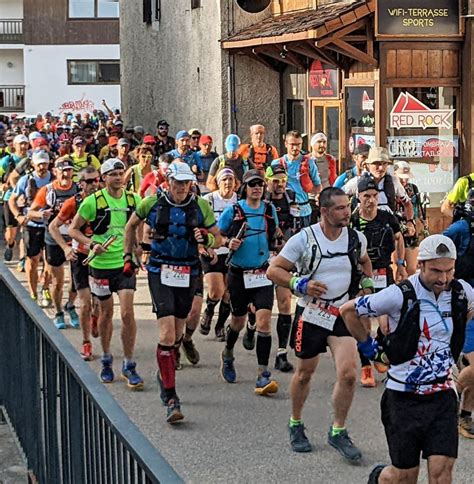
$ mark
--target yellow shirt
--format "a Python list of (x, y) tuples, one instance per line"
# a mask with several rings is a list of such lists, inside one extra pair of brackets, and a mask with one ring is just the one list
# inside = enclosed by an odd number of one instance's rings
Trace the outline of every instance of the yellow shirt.
[(474, 172), (469, 175), (460, 177), (457, 181), (452, 189), (447, 196), (447, 199), (453, 204), (466, 202), (469, 190), (469, 181), (466, 177), (470, 177), (473, 182), (472, 184), (474, 187)]
[(78, 174), (80, 171), (88, 166), (92, 166), (100, 171), (101, 164), (98, 159), (94, 155), (90, 154), (85, 154), (80, 158), (76, 155), (72, 153), (71, 158), (73, 161), (73, 169), (74, 171), (73, 180), (77, 182), (78, 180)]

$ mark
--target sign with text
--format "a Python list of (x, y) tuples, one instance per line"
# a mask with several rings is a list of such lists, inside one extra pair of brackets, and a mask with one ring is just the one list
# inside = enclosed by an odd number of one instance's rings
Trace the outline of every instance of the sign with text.
[(376, 14), (376, 35), (379, 36), (440, 37), (458, 36), (461, 34), (460, 27), (460, 4), (459, 0), (407, 0), (378, 0)]
[(391, 159), (412, 159), (429, 160), (433, 158), (447, 158), (451, 159), (459, 156), (459, 136), (450, 136), (408, 135), (406, 136), (389, 136), (387, 139), (387, 145)]
[(308, 97), (313, 98), (337, 98), (339, 92), (338, 73), (338, 69), (328, 64), (323, 63), (318, 60), (314, 60), (310, 66), (308, 88)]

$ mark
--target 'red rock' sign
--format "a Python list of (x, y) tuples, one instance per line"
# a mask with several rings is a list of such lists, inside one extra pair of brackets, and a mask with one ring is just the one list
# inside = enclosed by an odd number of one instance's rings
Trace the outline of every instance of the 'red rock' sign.
[(455, 110), (453, 109), (431, 109), (408, 92), (401, 92), (390, 113), (390, 127), (398, 129), (405, 128), (443, 128), (448, 129), (452, 128), (451, 118)]

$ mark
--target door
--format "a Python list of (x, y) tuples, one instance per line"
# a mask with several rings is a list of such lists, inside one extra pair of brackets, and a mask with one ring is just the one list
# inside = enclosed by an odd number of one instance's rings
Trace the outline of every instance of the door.
[(334, 156), (338, 161), (340, 158), (340, 137), (339, 133), (340, 121), (340, 101), (321, 101), (311, 100), (310, 121), (311, 134), (309, 140), (314, 133), (318, 131), (323, 131), (326, 135), (328, 139), (328, 152)]

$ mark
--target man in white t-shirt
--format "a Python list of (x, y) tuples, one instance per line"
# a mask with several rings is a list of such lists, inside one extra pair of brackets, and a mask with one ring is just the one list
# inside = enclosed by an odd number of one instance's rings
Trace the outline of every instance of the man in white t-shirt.
[(359, 350), (369, 359), (374, 359), (379, 351), (378, 345), (368, 334), (363, 319), (388, 315), (388, 331), (391, 341), (382, 345), (391, 363), (386, 388), (381, 401), (382, 421), (385, 429), (392, 466), (379, 465), (374, 468), (368, 483), (417, 482), (420, 456), (428, 460), (429, 482), (452, 482), (452, 472), (458, 449), (457, 410), (457, 399), (452, 378), (452, 368), (464, 344), (466, 323), (474, 316), (474, 292), (472, 287), (463, 280), (454, 280), (456, 249), (451, 239), (442, 235), (433, 235), (420, 242), (418, 259), (420, 271), (398, 285), (392, 285), (373, 295), (360, 297), (343, 305), (340, 311), (347, 326), (358, 341)]
[[(321, 222), (306, 228), (290, 238), (267, 271), (267, 277), (279, 286), (288, 287), (299, 297), (293, 326), (292, 343), (297, 359), (297, 367), (291, 382), (290, 393), (292, 404), (292, 413), (289, 424), (290, 442), (294, 452), (310, 452), (312, 447), (305, 434), (302, 419), (302, 411), (310, 386), (310, 381), (319, 361), (319, 355), (326, 352), (328, 345), (334, 358), (337, 376), (333, 396), (334, 421), (329, 431), (328, 443), (339, 451), (348, 460), (353, 462), (361, 460), (361, 452), (352, 442), (345, 428), (345, 423), (355, 391), (357, 359), (356, 345), (339, 314), (339, 306), (359, 292), (359, 285), (373, 291), (372, 268), (367, 252), (367, 240), (363, 234), (348, 227), (351, 215), (349, 198), (341, 189), (330, 187), (320, 193)], [(359, 265), (366, 277), (362, 278), (358, 269)], [(291, 274), (296, 269), (300, 277)]]

